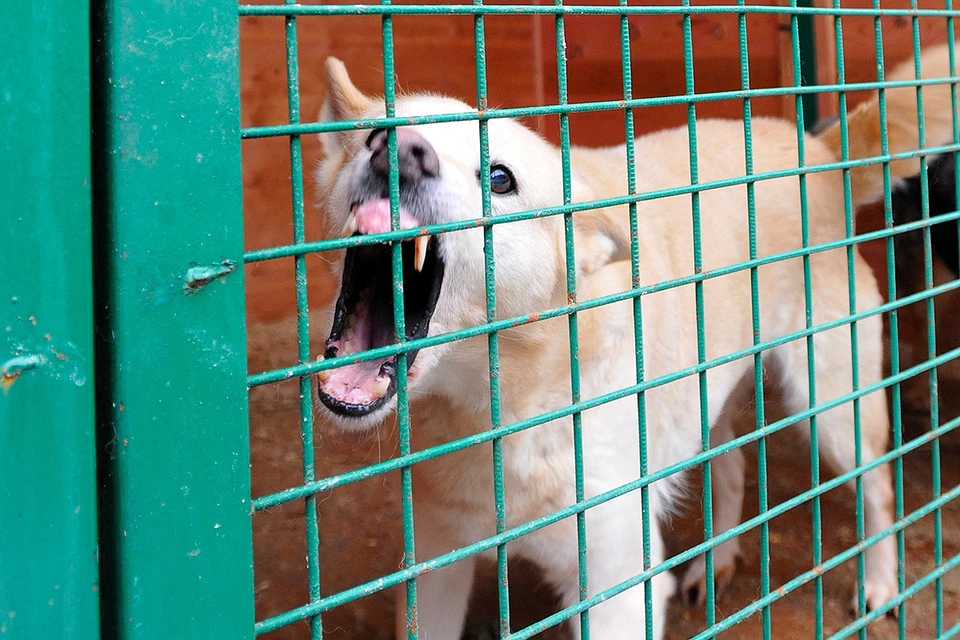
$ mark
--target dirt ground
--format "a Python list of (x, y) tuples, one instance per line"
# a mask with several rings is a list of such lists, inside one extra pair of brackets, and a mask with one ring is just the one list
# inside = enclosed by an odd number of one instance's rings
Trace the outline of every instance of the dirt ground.
[[(345, 486), (318, 496), (322, 594), (332, 594), (398, 569), (401, 557), (399, 474), (391, 473)], [(256, 612), (258, 621), (306, 603), (308, 595), (303, 501), (298, 501), (257, 513), (254, 518)], [(260, 496), (302, 483), (298, 382), (292, 380), (250, 390), (250, 410), (253, 496)], [(394, 430), (386, 429), (378, 436), (346, 437), (317, 424), (315, 444), (317, 477), (334, 475), (397, 455), (397, 444)], [(771, 584), (775, 588), (812, 566), (812, 523), (808, 504), (774, 519), (770, 525)], [(333, 640), (386, 640), (392, 637), (393, 595), (388, 589), (333, 610), (323, 615), (324, 637)], [(809, 485), (809, 457), (806, 443), (789, 432), (769, 439), (770, 506), (782, 502)], [(556, 596), (540, 581), (535, 566), (510, 561), (511, 619), (516, 630), (557, 611)], [(250, 368), (253, 372), (286, 365), (295, 359), (294, 320), (250, 328)], [(853, 495), (841, 489), (823, 496), (823, 558), (828, 558), (856, 543)], [(732, 587), (717, 604), (717, 620), (748, 605), (760, 595), (759, 530), (753, 529), (740, 540), (746, 555)], [(773, 638), (813, 637), (814, 589), (810, 583), (778, 601), (772, 608)], [(853, 620), (846, 608), (856, 580), (855, 559), (823, 575), (825, 631), (835, 632)], [(465, 640), (492, 640), (497, 613), (494, 567), (483, 564), (475, 589)], [(905, 530), (907, 584), (933, 569), (934, 539), (932, 517), (928, 516)], [(920, 507), (931, 498), (930, 448), (922, 448), (904, 457), (904, 500), (907, 513)], [(686, 513), (663, 528), (672, 555), (703, 539), (696, 492), (691, 492)], [(934, 590), (930, 586), (907, 602), (907, 638), (934, 638)], [(666, 636), (671, 640), (692, 637), (705, 627), (703, 610), (673, 602), (670, 606)], [(943, 554), (946, 559), (960, 552), (960, 504), (951, 503), (943, 509)], [(942, 483), (945, 491), (960, 483), (960, 440), (951, 437), (943, 443)], [(954, 571), (943, 578), (946, 626), (960, 622), (960, 572)], [(746, 447), (748, 470), (744, 517), (757, 514), (756, 448)], [(762, 637), (759, 613), (718, 635), (729, 640)], [(310, 637), (306, 622), (298, 622), (262, 637), (268, 640), (289, 640)], [(870, 626), (870, 638), (895, 638), (896, 622), (882, 619)], [(569, 638), (565, 628), (555, 628), (536, 637), (544, 640)], [(906, 435), (916, 434), (924, 425), (910, 423)]]

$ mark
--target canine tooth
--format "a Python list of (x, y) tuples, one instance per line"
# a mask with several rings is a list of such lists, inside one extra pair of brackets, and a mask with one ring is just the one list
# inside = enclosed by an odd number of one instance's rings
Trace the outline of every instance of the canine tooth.
[(349, 237), (353, 235), (357, 232), (357, 224), (355, 216), (352, 210), (344, 226), (342, 235), (345, 237)]
[(319, 354), (316, 358), (315, 361), (317, 362), (321, 362), (325, 360), (325, 358), (323, 354)]
[(378, 398), (383, 396), (386, 392), (389, 386), (389, 378), (384, 377), (377, 379), (377, 383), (374, 389), (374, 395)]
[(421, 271), (425, 262), (426, 254), (429, 244), (431, 236), (418, 236), (414, 242), (415, 246), (414, 267), (417, 272)]
[(352, 343), (348, 340), (343, 343), (343, 349), (345, 353), (352, 353)]
[(328, 369), (317, 372), (317, 377), (323, 382), (327, 382), (330, 378), (332, 374), (332, 370)]

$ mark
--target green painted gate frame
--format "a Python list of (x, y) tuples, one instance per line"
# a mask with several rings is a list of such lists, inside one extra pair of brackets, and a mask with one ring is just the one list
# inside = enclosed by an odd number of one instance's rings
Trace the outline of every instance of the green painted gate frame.
[(104, 634), (109, 638), (245, 638), (253, 633), (253, 587), (244, 289), (242, 268), (243, 244), (240, 165), (238, 24), (236, 4), (225, 0), (173, 1), (105, 0), (95, 3), (92, 15), (94, 87), (94, 203), (99, 384), (111, 392), (98, 394), (102, 593)]
[(11, 2), (0, 22), (0, 39), (5, 45), (0, 64), (0, 244), (4, 272), (0, 278), (0, 638), (60, 638), (80, 640), (98, 638), (97, 515), (94, 454), (94, 386), (91, 209), (88, 7), (84, 0), (50, 0), (41, 12), (33, 3)]
[(0, 280), (0, 453), (0, 637), (34, 640), (41, 638), (252, 638), (254, 626), (244, 291), (240, 156), (238, 25), (236, 4), (225, 1), (54, 0), (13, 3), (0, 24), (6, 52), (0, 62), (0, 214), (5, 275)]

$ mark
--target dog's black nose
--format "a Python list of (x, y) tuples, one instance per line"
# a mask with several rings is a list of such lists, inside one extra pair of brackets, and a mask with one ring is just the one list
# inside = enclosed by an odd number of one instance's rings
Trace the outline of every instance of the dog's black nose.
[[(408, 181), (416, 181), (425, 176), (437, 176), (439, 172), (439, 158), (430, 144), (419, 134), (410, 129), (396, 129), (399, 172), (401, 179)], [(389, 163), (387, 145), (387, 129), (374, 131), (367, 141), (367, 145), (371, 152), (370, 165), (374, 171), (383, 175), (388, 175)]]

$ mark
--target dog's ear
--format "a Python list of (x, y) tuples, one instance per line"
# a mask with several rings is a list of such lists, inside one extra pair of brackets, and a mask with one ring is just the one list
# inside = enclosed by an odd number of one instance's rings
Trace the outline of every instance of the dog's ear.
[[(615, 207), (577, 212), (573, 214), (575, 233), (577, 268), (579, 275), (589, 275), (610, 263), (630, 258), (630, 238), (629, 221), (625, 207)], [(586, 202), (597, 199), (595, 193), (574, 174), (572, 178), (572, 202)]]
[[(325, 64), (326, 72), (326, 93), (320, 115), (320, 122), (330, 122), (344, 120), (359, 119), (369, 107), (373, 99), (361, 92), (353, 83), (350, 78), (344, 63), (335, 57), (328, 57)], [(325, 155), (329, 155), (344, 147), (347, 132), (331, 132), (318, 135)]]

